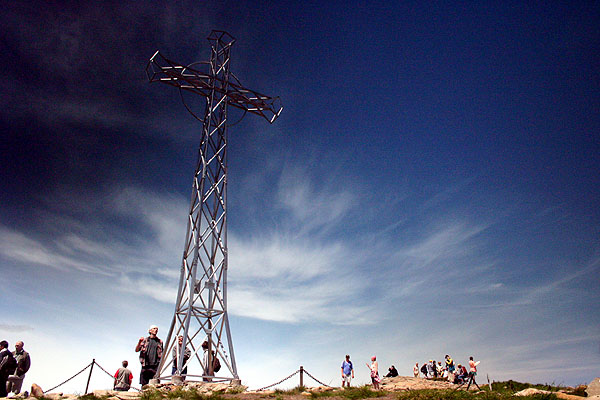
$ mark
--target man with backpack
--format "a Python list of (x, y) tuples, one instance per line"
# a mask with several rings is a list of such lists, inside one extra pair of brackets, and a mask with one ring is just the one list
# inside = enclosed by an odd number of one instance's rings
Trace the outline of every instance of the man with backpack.
[[(221, 364), (217, 356), (215, 351), (211, 351), (209, 355), (209, 343), (206, 339), (201, 345), (203, 349), (204, 353), (203, 360), (203, 365), (204, 369), (203, 374), (205, 376), (202, 381), (209, 382), (213, 379), (208, 377), (215, 375), (213, 374), (221, 369)], [(212, 359), (212, 366), (208, 364)]]

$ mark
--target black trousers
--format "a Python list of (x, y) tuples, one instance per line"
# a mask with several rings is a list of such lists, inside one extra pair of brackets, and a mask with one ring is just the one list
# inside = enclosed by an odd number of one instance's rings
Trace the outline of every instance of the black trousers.
[(140, 383), (141, 385), (145, 385), (149, 383), (150, 379), (153, 379), (156, 373), (158, 366), (159, 365), (154, 365), (156, 366), (146, 366), (142, 367), (140, 377)]

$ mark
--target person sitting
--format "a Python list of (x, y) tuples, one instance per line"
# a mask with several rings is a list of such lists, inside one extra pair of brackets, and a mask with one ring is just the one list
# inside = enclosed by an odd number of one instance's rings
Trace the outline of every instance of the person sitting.
[(455, 376), (454, 383), (457, 384), (463, 384), (468, 376), (468, 372), (465, 366), (463, 366), (460, 364), (458, 364)]
[(385, 377), (396, 377), (398, 376), (398, 372), (394, 366), (392, 365), (388, 370), (388, 374), (385, 375)]

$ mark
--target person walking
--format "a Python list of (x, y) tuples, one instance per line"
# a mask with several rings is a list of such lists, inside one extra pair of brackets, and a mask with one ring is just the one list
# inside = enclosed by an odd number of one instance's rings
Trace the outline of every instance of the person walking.
[(114, 380), (113, 389), (117, 391), (127, 391), (130, 389), (133, 378), (132, 372), (128, 368), (128, 360), (123, 360), (122, 363), (122, 367), (117, 370), (114, 376)]
[(378, 363), (376, 359), (376, 356), (372, 356), (371, 359), (371, 364), (366, 363), (367, 367), (369, 368), (371, 372), (370, 373), (372, 381), (373, 387), (375, 390), (379, 390), (379, 384), (381, 380), (378, 373)]
[(469, 381), (467, 387), (468, 391), (471, 384), (472, 382), (480, 391), (481, 389), (476, 382), (475, 378), (477, 374), (477, 366), (479, 365), (480, 361), (474, 362), (472, 357), (473, 356), (469, 357), (469, 368), (470, 366), (469, 373)]
[(416, 362), (414, 367), (413, 368), (413, 375), (415, 378), (419, 378), (419, 367), (418, 362)]
[(28, 352), (24, 350), (24, 343), (21, 341), (17, 341), (15, 344), (15, 350), (12, 354), (16, 361), (17, 365), (15, 370), (12, 375), (9, 375), (7, 379), (7, 393), (13, 392), (15, 394), (19, 394), (21, 389), (24, 378), (29, 369), (31, 364), (30, 357)]
[(341, 367), (342, 381), (342, 389), (346, 384), (348, 388), (349, 386), (350, 388), (350, 382), (352, 381), (350, 380), (354, 378), (354, 371), (352, 362), (350, 360), (350, 356), (346, 354), (345, 359), (342, 363)]
[(150, 380), (155, 376), (162, 357), (163, 349), (163, 341), (157, 337), (158, 329), (157, 325), (151, 325), (148, 331), (149, 336), (145, 338), (141, 336), (136, 346), (135, 351), (140, 353), (139, 359), (141, 364), (140, 383), (142, 386), (148, 384)]

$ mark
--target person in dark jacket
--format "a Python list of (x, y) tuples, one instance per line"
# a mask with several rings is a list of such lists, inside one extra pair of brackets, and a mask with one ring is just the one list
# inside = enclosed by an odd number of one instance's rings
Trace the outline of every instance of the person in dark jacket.
[(141, 337), (136, 346), (135, 351), (140, 353), (139, 359), (141, 364), (140, 383), (142, 386), (148, 384), (150, 380), (155, 376), (162, 357), (163, 349), (163, 341), (157, 337), (158, 329), (157, 325), (151, 325), (148, 331), (150, 335), (147, 338)]
[(7, 379), (10, 374), (14, 372), (17, 367), (17, 363), (13, 355), (8, 349), (8, 343), (5, 339), (0, 342), (0, 397), (7, 397), (8, 394), (7, 389)]
[(19, 394), (21, 389), (24, 378), (29, 369), (31, 364), (30, 357), (28, 352), (24, 350), (24, 343), (21, 341), (17, 341), (15, 344), (15, 351), (11, 353), (15, 359), (17, 364), (16, 368), (13, 372), (13, 374), (8, 376), (7, 381), (7, 393), (14, 392), (15, 394)]
[(398, 376), (398, 372), (394, 365), (392, 365), (388, 370), (388, 374), (385, 375), (385, 377), (396, 377)]

